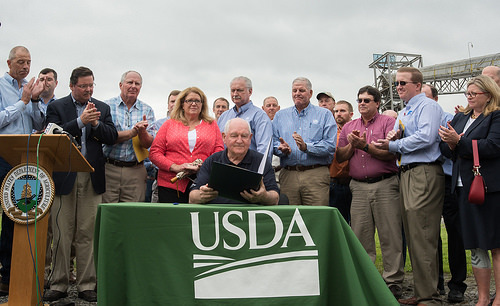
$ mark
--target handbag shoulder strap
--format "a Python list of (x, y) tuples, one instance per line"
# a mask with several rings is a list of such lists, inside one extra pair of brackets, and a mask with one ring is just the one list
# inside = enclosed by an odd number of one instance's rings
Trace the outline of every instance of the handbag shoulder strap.
[(475, 167), (480, 167), (479, 158), (478, 149), (477, 140), (472, 140), (473, 160), (474, 166)]

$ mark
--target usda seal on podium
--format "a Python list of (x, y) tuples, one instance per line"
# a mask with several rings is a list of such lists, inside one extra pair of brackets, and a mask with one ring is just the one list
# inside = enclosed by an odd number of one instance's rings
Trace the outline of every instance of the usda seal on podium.
[(54, 184), (52, 179), (48, 172), (42, 167), (37, 167), (36, 164), (29, 163), (27, 164), (19, 165), (10, 170), (3, 182), (1, 188), (2, 195), (1, 200), (2, 207), (7, 216), (16, 223), (23, 224), (30, 224), (41, 219), (48, 211), (53, 201), (54, 195)]

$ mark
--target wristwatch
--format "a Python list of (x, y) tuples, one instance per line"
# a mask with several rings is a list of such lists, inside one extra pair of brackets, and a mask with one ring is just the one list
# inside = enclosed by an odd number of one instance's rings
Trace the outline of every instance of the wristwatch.
[(37, 99), (31, 98), (31, 102), (39, 102), (42, 100), (39, 98)]
[(366, 144), (363, 148), (362, 150), (366, 152), (368, 152), (369, 146), (369, 144)]

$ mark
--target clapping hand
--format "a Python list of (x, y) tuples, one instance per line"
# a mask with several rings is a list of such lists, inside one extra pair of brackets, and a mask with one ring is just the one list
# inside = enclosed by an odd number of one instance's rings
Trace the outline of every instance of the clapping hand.
[(282, 151), (283, 154), (288, 155), (291, 153), (291, 147), (286, 143), (282, 137), (279, 138), (280, 142), (280, 145), (278, 146), (278, 150)]
[(101, 113), (101, 112), (97, 110), (94, 103), (90, 102), (89, 101), (85, 109), (80, 117), (84, 125), (86, 125), (90, 122), (92, 126), (97, 126)]

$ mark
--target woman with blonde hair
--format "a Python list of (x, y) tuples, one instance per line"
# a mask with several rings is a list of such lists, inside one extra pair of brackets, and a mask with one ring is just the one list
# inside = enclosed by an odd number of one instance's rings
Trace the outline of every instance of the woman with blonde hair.
[[(468, 82), (466, 95), (468, 103), (467, 107), (461, 108), (447, 127), (440, 126), (439, 134), (442, 140), (440, 147), (442, 153), (453, 160), (452, 187), (452, 192), (455, 190), (459, 199), (459, 212), (465, 249), (471, 250), (472, 266), (478, 290), (478, 301), (476, 305), (488, 305), (490, 300), (489, 295), (491, 271), (491, 265), (488, 251), (491, 250), (493, 265), (496, 291), (500, 293), (500, 221), (500, 170), (500, 88), (489, 76), (479, 75)], [(474, 177), (473, 170), (473, 157), (472, 140), (477, 140), (480, 165), (480, 172), (483, 177), (486, 188), (484, 204), (473, 204), (468, 201), (469, 191)], [(493, 300), (493, 305), (500, 305), (500, 295)]]
[[(150, 150), (150, 160), (159, 168), (158, 175), (158, 191), (159, 201), (165, 203), (188, 203), (189, 185), (202, 164), (192, 164), (198, 159), (204, 160), (213, 153), (224, 150), (222, 136), (215, 120), (209, 116), (209, 110), (206, 96), (198, 87), (189, 87), (182, 91), (178, 96), (169, 119), (160, 128), (154, 140)], [(172, 180), (179, 172), (184, 172), (185, 176), (177, 180)]]

